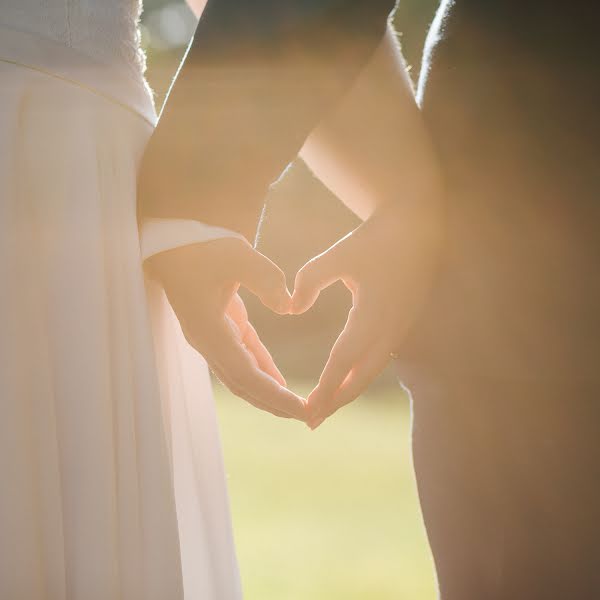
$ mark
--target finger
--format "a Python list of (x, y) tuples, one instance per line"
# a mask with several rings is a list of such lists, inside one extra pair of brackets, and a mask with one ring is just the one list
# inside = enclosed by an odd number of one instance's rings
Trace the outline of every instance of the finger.
[(287, 384), (285, 379), (277, 367), (270, 353), (260, 339), (254, 327), (249, 322), (243, 340), (243, 342), (256, 359), (258, 367), (275, 379), (281, 385), (285, 387)]
[(352, 370), (336, 394), (323, 401), (316, 407), (309, 420), (309, 425), (313, 428), (317, 427), (341, 408), (349, 404), (358, 398), (380, 374), (385, 368), (390, 360), (389, 350), (387, 346), (380, 345), (372, 349)]
[(270, 375), (283, 386), (287, 385), (285, 380), (276, 365), (271, 355), (260, 339), (256, 331), (249, 321), (247, 311), (243, 301), (238, 294), (234, 294), (227, 309), (226, 314), (231, 319), (230, 322), (236, 334), (239, 332), (239, 338), (250, 352), (254, 362), (257, 366)]
[(229, 302), (226, 308), (225, 313), (234, 321), (232, 322), (240, 324), (242, 323), (247, 324), (248, 322), (248, 315), (247, 310), (244, 303), (242, 299), (238, 293), (234, 293)]
[[(234, 395), (244, 400), (253, 406), (261, 410), (282, 418), (302, 420), (301, 421), (306, 422), (306, 416), (303, 412), (302, 417), (297, 414), (293, 414), (261, 400), (252, 395), (246, 388), (240, 386), (238, 382), (229, 378), (225, 375), (221, 374), (219, 378)], [(214, 371), (218, 371), (217, 367)]]
[(309, 310), (316, 301), (321, 291), (339, 280), (344, 276), (342, 264), (340, 247), (336, 245), (325, 252), (307, 262), (298, 272), (295, 279), (294, 292), (292, 296), (291, 313), (296, 314), (301, 314)]
[(286, 277), (281, 269), (265, 256), (246, 243), (238, 243), (235, 257), (238, 282), (259, 298), (263, 304), (278, 314), (289, 314), (291, 306), (291, 296), (286, 284)]
[(342, 384), (356, 363), (362, 358), (377, 336), (376, 320), (371, 318), (370, 312), (362, 304), (358, 304), (350, 310), (346, 325), (331, 350), (330, 355), (321, 375), (317, 389), (320, 395), (332, 396)]
[[(244, 378), (243, 374), (233, 377), (228, 374), (222, 367), (214, 363), (209, 363), (213, 371), (219, 379), (233, 394), (259, 409), (270, 413), (276, 416), (284, 418), (295, 418), (303, 421), (307, 420), (303, 410), (291, 412), (287, 408), (280, 409), (274, 404), (253, 395), (249, 389), (252, 386), (246, 387), (240, 382), (240, 378)], [(258, 369), (258, 364), (255, 367), (255, 374), (259, 377), (269, 378), (268, 376)], [(254, 366), (256, 360), (252, 355), (250, 359)], [(285, 393), (285, 388), (282, 388)], [(273, 383), (277, 383), (272, 380)]]
[[(271, 414), (280, 418), (290, 419), (294, 417), (285, 413), (279, 411), (273, 408), (263, 404), (250, 397), (242, 397), (242, 399), (258, 409)], [(229, 385), (227, 383), (227, 376), (220, 372), (218, 367), (209, 364), (210, 369), (211, 369), (219, 381), (226, 387), (230, 389)]]
[[(224, 319), (214, 321), (204, 330), (203, 342), (198, 344), (200, 351), (206, 359), (223, 377), (223, 381), (234, 394), (262, 407), (266, 407), (304, 421), (306, 417), (305, 403), (301, 398), (281, 385), (273, 378), (259, 369), (254, 363), (250, 353), (235, 336), (234, 332), (230, 324)], [(187, 336), (193, 338), (188, 332)]]

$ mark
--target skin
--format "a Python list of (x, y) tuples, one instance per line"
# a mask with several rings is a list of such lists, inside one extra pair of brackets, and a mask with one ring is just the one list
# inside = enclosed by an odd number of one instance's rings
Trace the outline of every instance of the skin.
[(432, 147), (415, 102), (410, 80), (392, 31), (387, 34), (372, 60), (336, 111), (311, 134), (300, 155), (317, 176), (352, 210), (364, 220), (363, 224), (323, 253), (309, 261), (297, 274), (292, 309), (293, 314), (302, 314), (313, 305), (321, 290), (340, 279), (350, 291), (354, 300), (346, 325), (332, 349), (318, 384), (308, 398), (309, 425), (314, 429), (340, 408), (356, 399), (388, 364), (391, 354), (398, 349), (431, 286), (443, 233), (442, 182)]
[[(176, 249), (153, 258), (149, 265), (154, 277), (161, 281), (190, 344), (203, 355), (215, 373), (232, 392), (256, 406), (279, 416), (290, 416), (317, 425), (343, 405), (353, 400), (385, 366), (421, 303), (428, 286), (438, 238), (439, 180), (433, 155), (414, 100), (412, 88), (391, 30), (346, 97), (309, 137), (302, 150), (302, 157), (326, 185), (366, 222), (321, 256), (311, 261), (297, 274), (293, 308), (282, 272), (251, 246), (237, 240), (223, 240)], [(260, 297), (264, 304), (280, 314), (306, 312), (314, 302), (320, 290), (341, 278), (353, 294), (354, 304), (344, 331), (335, 345), (319, 383), (307, 403), (285, 388), (285, 383), (271, 357), (250, 324), (237, 290), (241, 284)], [(155, 169), (147, 152), (145, 182), (154, 188), (161, 182), (147, 174), (165, 172), (165, 168)], [(166, 181), (180, 181), (177, 170)], [(196, 274), (191, 290), (189, 276), (190, 270)], [(188, 136), (192, 145), (199, 143), (196, 135)], [(193, 5), (196, 10), (203, 8), (202, 2)], [(163, 135), (175, 129), (163, 128)]]
[[(286, 388), (285, 380), (249, 320), (247, 312), (238, 290), (241, 285), (259, 297), (263, 304), (278, 314), (288, 314), (292, 306), (283, 271), (249, 244), (236, 239), (221, 239), (207, 243), (191, 245), (159, 254), (145, 262), (148, 275), (160, 282), (179, 321), (188, 342), (204, 357), (211, 369), (233, 393), (260, 409), (281, 417), (306, 420), (306, 402)], [(216, 148), (198, 148), (204, 138), (214, 140), (216, 135), (198, 136), (195, 131), (210, 131), (212, 111), (197, 111), (197, 99), (213, 98), (215, 104), (223, 100), (210, 96), (210, 82), (191, 76), (184, 83), (185, 89), (176, 97), (182, 101), (173, 109), (175, 119), (169, 127), (158, 128), (157, 134), (163, 138), (147, 150), (143, 166), (144, 176), (141, 180), (145, 187), (139, 192), (146, 197), (156, 196), (160, 198), (174, 194), (173, 181), (180, 182), (176, 194), (190, 194), (189, 206), (195, 206), (194, 198), (199, 194), (198, 189), (189, 189), (196, 181), (189, 174), (198, 153), (206, 157), (209, 172), (215, 166), (209, 159), (221, 160), (222, 156)], [(243, 175), (234, 180), (221, 181), (217, 172), (220, 193), (237, 196), (246, 194)], [(253, 239), (254, 229), (239, 227), (237, 221), (220, 223)], [(199, 18), (206, 7), (207, 0), (188, 0), (190, 7)], [(239, 135), (239, 123), (234, 120), (233, 131)], [(220, 137), (227, 139), (231, 132), (224, 129)], [(247, 223), (246, 215), (240, 215), (239, 223)], [(223, 127), (222, 118), (213, 127)], [(220, 212), (222, 202), (214, 204)], [(204, 220), (202, 213), (198, 218)]]
[[(238, 291), (242, 285), (258, 297), (264, 305), (279, 314), (289, 314), (291, 299), (286, 286), (285, 275), (277, 266), (247, 243), (238, 239), (228, 238), (184, 247), (161, 253), (149, 259), (146, 264), (149, 275), (159, 279), (176, 314), (188, 343), (203, 356), (213, 371), (232, 392), (256, 407), (280, 417), (290, 417), (304, 421), (306, 417), (305, 401), (287, 389), (285, 380), (248, 319), (248, 314)], [(190, 279), (189, 272), (195, 273), (194, 279)]]

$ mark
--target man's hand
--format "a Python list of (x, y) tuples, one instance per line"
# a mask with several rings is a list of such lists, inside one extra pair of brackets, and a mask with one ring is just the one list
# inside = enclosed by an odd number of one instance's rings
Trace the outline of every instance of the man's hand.
[(440, 216), (429, 204), (426, 211), (411, 211), (401, 207), (382, 207), (370, 219), (325, 252), (309, 261), (297, 274), (291, 312), (299, 315), (313, 306), (321, 290), (340, 279), (352, 293), (353, 303), (345, 328), (334, 345), (318, 385), (308, 397), (308, 424), (314, 429), (340, 408), (358, 397), (387, 365), (414, 319), (431, 284), (441, 236)]
[(286, 382), (250, 322), (243, 301), (237, 292), (241, 285), (259, 297), (263, 304), (280, 315), (290, 313), (291, 299), (286, 286), (285, 275), (276, 265), (245, 241), (227, 238), (183, 247), (158, 254), (146, 262), (152, 276), (160, 281), (178, 318), (187, 341), (203, 356), (213, 371), (232, 392), (257, 407), (278, 416), (306, 420), (306, 402), (286, 388)]

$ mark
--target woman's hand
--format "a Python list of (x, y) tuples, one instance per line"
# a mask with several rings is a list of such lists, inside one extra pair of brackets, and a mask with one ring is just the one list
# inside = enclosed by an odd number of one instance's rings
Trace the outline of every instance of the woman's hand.
[(241, 285), (259, 297), (263, 304), (278, 314), (289, 314), (291, 301), (284, 274), (276, 265), (246, 242), (238, 239), (228, 238), (178, 248), (158, 254), (146, 261), (152, 276), (160, 281), (177, 316), (187, 341), (203, 356), (215, 374), (233, 393), (259, 408), (278, 416), (306, 420), (306, 402), (286, 388), (286, 382), (250, 322), (243, 301), (237, 292)]
[(392, 354), (398, 350), (407, 330), (414, 320), (431, 285), (439, 250), (442, 229), (439, 202), (429, 202), (410, 210), (406, 205), (381, 207), (370, 219), (325, 252), (309, 261), (297, 274), (292, 303), (292, 313), (300, 315), (313, 305), (321, 290), (340, 279), (352, 293), (353, 304), (345, 327), (332, 349), (318, 384), (308, 398), (308, 424), (314, 429), (340, 408), (357, 398), (387, 365)]

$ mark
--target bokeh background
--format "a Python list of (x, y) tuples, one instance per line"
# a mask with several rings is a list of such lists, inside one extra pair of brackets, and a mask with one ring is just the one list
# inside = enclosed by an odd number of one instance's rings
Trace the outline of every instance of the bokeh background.
[[(250, 600), (432, 600), (436, 597), (433, 569), (421, 520), (410, 456), (410, 409), (408, 399), (390, 369), (363, 397), (313, 433), (299, 424), (279, 420), (248, 407), (215, 384), (229, 483), (236, 539), (246, 598)], [(287, 273), (291, 287), (296, 269), (357, 225), (357, 219), (312, 176), (299, 159), (267, 198), (267, 210), (260, 237), (259, 249), (278, 263)], [(311, 313), (294, 318), (272, 315), (250, 296), (245, 297), (253, 321), (294, 390), (306, 395), (314, 384), (347, 315), (350, 298), (341, 284), (324, 292)], [(159, 107), (194, 30), (197, 21), (183, 0), (144, 0), (142, 30), (148, 61), (147, 75)], [(401, 0), (394, 20), (404, 54), (416, 82), (425, 35), (439, 0)]]

